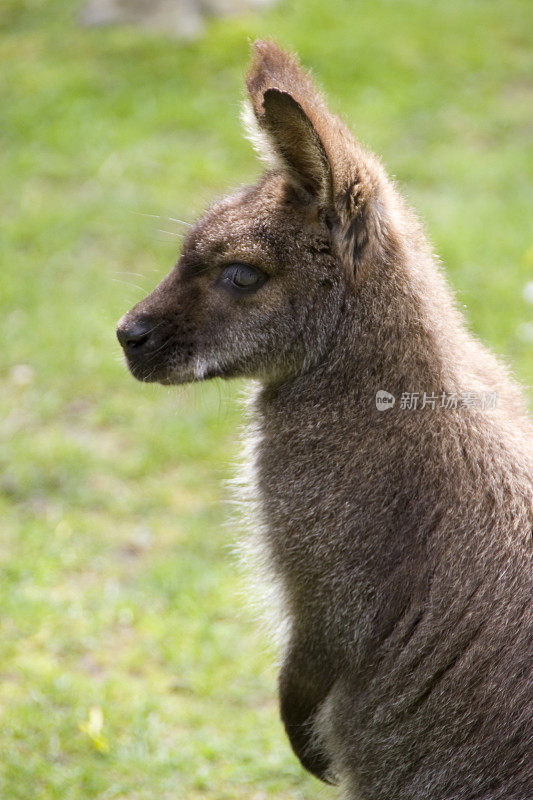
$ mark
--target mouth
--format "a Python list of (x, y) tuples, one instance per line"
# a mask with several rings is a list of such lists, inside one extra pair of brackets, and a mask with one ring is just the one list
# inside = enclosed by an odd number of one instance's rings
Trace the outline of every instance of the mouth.
[(145, 383), (157, 382), (162, 383), (167, 380), (166, 372), (161, 369), (160, 367), (147, 364), (141, 360), (137, 360), (132, 354), (124, 353), (126, 363), (130, 372), (136, 380)]
[(175, 357), (175, 336), (173, 331), (166, 330), (162, 327), (161, 322), (147, 315), (142, 315), (131, 318), (127, 313), (119, 322), (117, 330), (117, 337), (122, 348), (126, 363), (132, 375), (139, 381), (145, 383), (158, 383), (166, 385), (187, 381), (174, 373), (183, 370), (176, 370), (172, 362)]
[(126, 314), (119, 323), (117, 334), (129, 370), (135, 379), (143, 383), (158, 383), (162, 385), (179, 385), (206, 380), (217, 377), (231, 377), (227, 369), (223, 369), (216, 358), (196, 354), (196, 347), (183, 336), (177, 336), (175, 331), (156, 330), (158, 326), (154, 325), (150, 318), (136, 318), (131, 322)]
[(176, 385), (183, 385), (188, 383), (199, 382), (220, 377), (228, 377), (217, 364), (207, 364), (200, 358), (195, 359), (192, 364), (188, 363), (180, 365), (170, 365), (164, 361), (154, 364), (146, 357), (139, 357), (130, 351), (124, 353), (126, 363), (130, 372), (137, 381), (144, 383), (156, 383), (167, 386)]
[(195, 380), (192, 370), (188, 369), (184, 366), (183, 368), (170, 367), (163, 359), (156, 363), (150, 360), (149, 356), (145, 355), (141, 356), (134, 353), (125, 351), (124, 354), (126, 364), (133, 377), (140, 382), (145, 383), (158, 383), (162, 385), (177, 385), (189, 382)]

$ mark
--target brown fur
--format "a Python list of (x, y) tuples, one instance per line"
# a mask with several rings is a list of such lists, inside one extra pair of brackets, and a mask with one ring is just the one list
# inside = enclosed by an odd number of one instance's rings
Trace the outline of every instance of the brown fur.
[[(252, 135), (273, 167), (258, 185), (218, 202), (190, 232), (175, 270), (122, 320), (118, 329), (132, 372), (138, 379), (175, 383), (211, 377), (249, 376), (259, 381), (253, 405), (251, 468), (260, 537), (281, 596), (288, 630), (280, 679), (281, 714), (294, 750), (307, 768), (323, 779), (342, 782), (345, 798), (363, 800), (524, 800), (533, 797), (531, 639), (532, 430), (519, 389), (493, 355), (467, 332), (418, 224), (374, 157), (363, 150), (339, 119), (331, 115), (312, 82), (294, 58), (270, 42), (257, 42), (247, 82), (255, 128)], [(403, 392), (462, 393), (498, 392), (497, 408), (466, 407), (404, 410), (399, 401)], [(227, 271), (235, 263), (253, 265), (262, 277), (256, 289), (243, 290), (228, 284)], [(377, 410), (374, 397), (381, 388), (395, 395), (397, 405), (383, 413)]]

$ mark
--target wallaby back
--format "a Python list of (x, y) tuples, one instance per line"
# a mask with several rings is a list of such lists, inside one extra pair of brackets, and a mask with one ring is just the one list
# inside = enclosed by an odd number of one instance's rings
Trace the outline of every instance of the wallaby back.
[(248, 78), (250, 136), (271, 167), (259, 184), (218, 202), (191, 231), (177, 266), (157, 288), (122, 319), (118, 334), (135, 377), (174, 384), (208, 377), (245, 375), (256, 379), (249, 442), (249, 482), (260, 549), (277, 586), (287, 633), (280, 679), (281, 714), (293, 748), (305, 767), (322, 779), (342, 784), (346, 800), (525, 800), (533, 796), (532, 739), (531, 537), (533, 520), (532, 429), (520, 391), (496, 358), (467, 332), (420, 227), (377, 161), (355, 141), (342, 121), (330, 113), (311, 80), (294, 59), (271, 42), (257, 42)]

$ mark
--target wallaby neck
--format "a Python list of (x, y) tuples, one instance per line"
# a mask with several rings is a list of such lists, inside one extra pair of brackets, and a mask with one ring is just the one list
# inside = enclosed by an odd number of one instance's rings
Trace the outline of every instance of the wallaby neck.
[[(342, 315), (339, 319), (326, 351), (314, 365), (301, 374), (263, 384), (258, 405), (260, 413), (269, 414), (285, 404), (296, 409), (297, 404), (318, 409), (332, 409), (338, 402), (353, 418), (375, 413), (375, 392), (382, 390), (392, 393), (398, 400), (403, 393), (433, 393), (456, 390), (461, 378), (453, 368), (454, 358), (453, 344), (468, 341), (445, 292), (436, 293), (435, 309), (428, 309), (417, 295), (415, 288), (407, 280), (399, 293), (397, 282), (388, 282), (385, 275), (345, 301)], [(437, 319), (431, 319), (432, 310)]]

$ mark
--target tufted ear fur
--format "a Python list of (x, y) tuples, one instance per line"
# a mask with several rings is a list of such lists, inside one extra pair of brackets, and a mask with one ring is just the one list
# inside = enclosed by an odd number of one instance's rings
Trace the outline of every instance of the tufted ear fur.
[(245, 106), (244, 119), (248, 134), (260, 156), (274, 168), (283, 170), (301, 198), (314, 202), (327, 214), (341, 257), (353, 267), (362, 262), (363, 253), (375, 255), (376, 248), (386, 247), (388, 234), (393, 234), (395, 195), (378, 160), (360, 146), (340, 119), (331, 113), (308, 73), (302, 69), (296, 58), (281, 49), (273, 42), (261, 40), (253, 44), (253, 56), (246, 82), (250, 103)]

